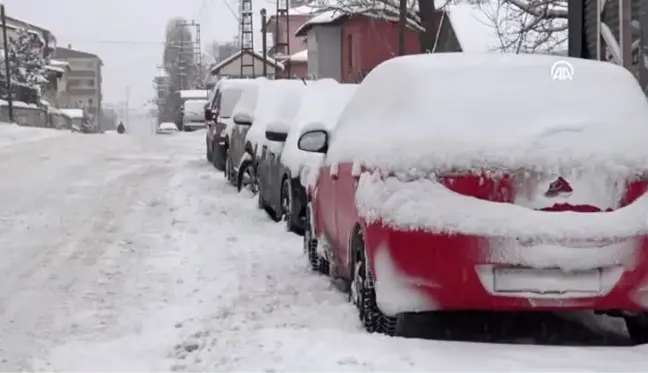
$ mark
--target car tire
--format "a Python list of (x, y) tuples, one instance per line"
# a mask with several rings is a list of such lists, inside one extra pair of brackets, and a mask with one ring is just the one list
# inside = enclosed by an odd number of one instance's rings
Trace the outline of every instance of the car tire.
[(258, 184), (255, 179), (254, 162), (250, 160), (246, 160), (240, 165), (236, 179), (236, 185), (239, 192), (243, 189), (244, 185), (243, 184), (243, 180), (246, 174), (248, 175), (250, 190), (253, 194), (257, 194), (258, 188)]
[(643, 314), (636, 316), (628, 316), (624, 317), (628, 333), (631, 340), (634, 344), (644, 344), (648, 343), (648, 314)]
[(233, 169), (233, 165), (229, 149), (226, 150), (225, 162), (225, 166), (224, 175), (228, 183), (232, 184), (230, 185), (235, 185), (235, 179), (233, 173), (234, 173)]
[(281, 196), (280, 198), (281, 216), (285, 222), (287, 231), (298, 234), (302, 233), (299, 229), (294, 223), (293, 211), (293, 198), (291, 184), (290, 186), (291, 181), (288, 177), (284, 177), (282, 182), (280, 194)]
[[(212, 161), (212, 157), (213, 155), (208, 144), (208, 141), (206, 141), (206, 160), (211, 163)], [(212, 148), (213, 150), (213, 147)]]
[[(212, 152), (212, 163), (213, 167), (217, 169), (219, 171), (224, 171), (225, 167), (225, 158), (224, 160), (221, 152), (222, 148), (218, 147), (214, 144), (212, 146), (213, 151)], [(215, 150), (218, 149), (218, 151)]]
[(309, 201), (306, 208), (306, 213), (304, 231), (303, 240), (304, 252), (307, 257), (310, 269), (318, 273), (328, 275), (330, 271), (330, 264), (328, 260), (320, 255), (317, 251), (318, 244), (319, 244), (318, 240), (315, 236), (314, 222), (312, 218), (312, 205)]
[(385, 315), (378, 306), (375, 291), (373, 277), (370, 270), (366, 256), (366, 249), (363, 234), (359, 231), (354, 234), (352, 242), (352, 280), (349, 293), (350, 300), (356, 307), (361, 322), (366, 331), (370, 333), (379, 333), (392, 336), (396, 334), (398, 321), (398, 317)]

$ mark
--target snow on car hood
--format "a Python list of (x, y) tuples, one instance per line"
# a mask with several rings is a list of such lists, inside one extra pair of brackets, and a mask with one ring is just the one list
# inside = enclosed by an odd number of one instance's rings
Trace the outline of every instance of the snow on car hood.
[(356, 205), (359, 215), (369, 223), (380, 222), (385, 225), (401, 230), (420, 230), (437, 233), (460, 234), (488, 237), (513, 237), (521, 239), (550, 242), (562, 240), (606, 240), (631, 237), (648, 233), (648, 194), (641, 197), (631, 204), (611, 212), (591, 213), (563, 212), (559, 213), (538, 211), (519, 205), (487, 201), (455, 193), (437, 181), (424, 178), (403, 182), (394, 177), (383, 178), (379, 173), (364, 172), (360, 177), (356, 193)]
[(381, 64), (367, 76), (341, 115), (327, 155), (327, 163), (359, 162), (366, 166), (392, 170), (414, 168), (427, 170), (457, 168), (466, 170), (485, 167), (506, 168), (520, 167), (532, 170), (567, 169), (595, 166), (615, 172), (630, 169), (644, 169), (648, 167), (648, 103), (635, 78), (623, 68), (609, 63), (567, 58), (562, 63), (570, 63), (574, 72), (572, 80), (553, 80), (551, 74), (552, 65), (561, 61), (560, 57), (544, 55), (468, 54), (446, 53), (398, 57)]

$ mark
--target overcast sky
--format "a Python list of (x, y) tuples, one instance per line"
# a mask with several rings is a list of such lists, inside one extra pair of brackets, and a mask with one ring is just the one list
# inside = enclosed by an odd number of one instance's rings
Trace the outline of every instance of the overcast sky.
[[(207, 44), (211, 40), (227, 41), (232, 39), (237, 32), (237, 21), (225, 5), (225, 1), (235, 4), (235, 0), (4, 0), (7, 15), (24, 20), (50, 30), (56, 36), (59, 47), (71, 44), (73, 48), (97, 54), (104, 60), (104, 75), (103, 86), (104, 102), (116, 103), (125, 100), (127, 86), (130, 87), (130, 107), (140, 106), (153, 97), (152, 80), (156, 72), (156, 65), (161, 64), (162, 46), (167, 20), (175, 16), (182, 16), (201, 24), (202, 45)], [(271, 0), (256, 0), (268, 5)]]

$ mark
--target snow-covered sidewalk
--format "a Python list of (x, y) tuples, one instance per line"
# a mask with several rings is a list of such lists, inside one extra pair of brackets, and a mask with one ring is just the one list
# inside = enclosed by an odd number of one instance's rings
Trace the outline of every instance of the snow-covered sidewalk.
[[(203, 132), (170, 136), (63, 136), (7, 148), (12, 156), (1, 159), (0, 210), (0, 268), (3, 278), (0, 287), (0, 370), (103, 371), (360, 371), (548, 371), (643, 371), (648, 363), (648, 347), (553, 347), (412, 340), (365, 334), (351, 305), (325, 278), (309, 272), (302, 252), (301, 239), (267, 218), (251, 195), (239, 194), (204, 159)], [(31, 153), (47, 144), (50, 158)]]

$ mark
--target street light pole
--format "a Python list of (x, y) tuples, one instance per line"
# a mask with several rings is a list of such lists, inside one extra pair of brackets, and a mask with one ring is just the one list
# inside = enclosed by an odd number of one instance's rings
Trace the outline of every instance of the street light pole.
[(266, 25), (267, 21), (266, 16), (267, 18), (267, 13), (265, 8), (260, 10), (261, 18), (262, 41), (263, 66), (263, 76), (267, 78), (267, 29)]
[(399, 56), (405, 55), (406, 48), (405, 47), (405, 40), (406, 40), (405, 36), (407, 24), (407, 0), (400, 0), (399, 9), (399, 18), (398, 47), (398, 52)]
[(9, 58), (9, 51), (7, 29), (6, 21), (5, 6), (2, 4), (0, 4), (0, 13), (1, 23), (3, 38), (4, 56), (5, 62), (5, 75), (7, 92), (8, 110), (9, 121), (12, 122), (14, 121), (13, 102), (11, 80), (10, 63)]

